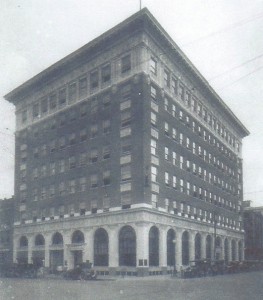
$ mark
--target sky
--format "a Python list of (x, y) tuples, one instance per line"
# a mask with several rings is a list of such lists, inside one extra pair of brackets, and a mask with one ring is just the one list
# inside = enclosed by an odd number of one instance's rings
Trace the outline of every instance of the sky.
[[(263, 206), (263, 160), (260, 155), (263, 149), (263, 0), (141, 0), (142, 7), (147, 7), (171, 37), (179, 46), (224, 101), (250, 132), (250, 135), (243, 140), (244, 200), (252, 200), (252, 206)], [(140, 6), (140, 0), (0, 0), (0, 159), (0, 199), (12, 196), (14, 192), (14, 151), (15, 109), (13, 105), (4, 100), (3, 96), (21, 84), (62, 58), (79, 48), (139, 10)]]

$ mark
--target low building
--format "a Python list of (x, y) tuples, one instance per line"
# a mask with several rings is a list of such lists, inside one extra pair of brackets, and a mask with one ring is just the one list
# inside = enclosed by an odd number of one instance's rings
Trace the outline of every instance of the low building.
[(263, 260), (263, 207), (250, 207), (251, 201), (244, 201), (244, 209), (243, 218), (244, 222), (245, 240), (245, 259), (250, 260)]
[(14, 199), (12, 196), (12, 198), (0, 200), (0, 264), (11, 263), (13, 260), (13, 235), (14, 213)]

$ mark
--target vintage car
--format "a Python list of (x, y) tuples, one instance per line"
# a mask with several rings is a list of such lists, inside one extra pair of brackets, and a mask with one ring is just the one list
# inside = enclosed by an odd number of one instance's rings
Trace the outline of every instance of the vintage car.
[(78, 265), (73, 269), (71, 269), (65, 272), (64, 277), (68, 279), (79, 280), (93, 280), (97, 278), (97, 274), (95, 270), (92, 267), (92, 263), (88, 262), (84, 263), (82, 263)]

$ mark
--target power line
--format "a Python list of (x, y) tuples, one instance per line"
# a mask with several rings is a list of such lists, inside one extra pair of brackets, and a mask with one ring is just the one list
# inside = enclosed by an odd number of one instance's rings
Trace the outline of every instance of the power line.
[(251, 75), (261, 70), (262, 68), (263, 70), (263, 66), (260, 67), (249, 73), (243, 76), (236, 80), (231, 83), (221, 87), (221, 88), (216, 89), (219, 90), (219, 91), (224, 89), (235, 84), (236, 83)]
[(219, 77), (220, 77), (229, 73), (236, 69), (237, 69), (249, 63), (262, 57), (263, 57), (263, 54), (259, 55), (253, 58), (246, 61), (241, 64), (231, 68), (224, 72), (217, 74), (219, 75), (214, 76), (209, 79), (208, 80), (208, 81), (212, 81), (218, 78)]
[(224, 32), (234, 28), (238, 27), (255, 20), (263, 17), (263, 13), (261, 13), (253, 17), (237, 22), (231, 25), (221, 29), (222, 30), (215, 31), (209, 34), (192, 41), (187, 43), (183, 44), (183, 46), (187, 46), (192, 45), (192, 44), (200, 41), (214, 36), (215, 35), (224, 33)]

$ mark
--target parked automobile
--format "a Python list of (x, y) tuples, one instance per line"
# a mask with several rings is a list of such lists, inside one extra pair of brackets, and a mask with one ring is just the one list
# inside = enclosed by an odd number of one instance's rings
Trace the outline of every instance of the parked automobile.
[(97, 278), (97, 274), (95, 270), (92, 267), (92, 263), (88, 262), (84, 263), (82, 263), (78, 265), (73, 269), (66, 271), (64, 277), (68, 279), (79, 280), (93, 280)]

